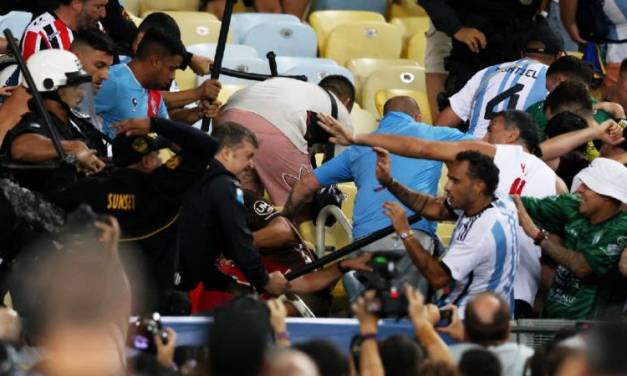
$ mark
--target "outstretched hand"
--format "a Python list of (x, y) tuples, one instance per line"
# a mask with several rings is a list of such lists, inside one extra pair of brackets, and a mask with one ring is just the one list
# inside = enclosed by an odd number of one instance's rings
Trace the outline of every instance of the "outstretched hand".
[(137, 118), (135, 119), (130, 119), (124, 120), (112, 126), (112, 128), (116, 130), (118, 135), (123, 134), (127, 136), (144, 135), (150, 133), (151, 123), (150, 118)]
[(375, 173), (378, 180), (383, 186), (388, 186), (393, 180), (390, 174), (391, 164), (388, 151), (380, 147), (373, 147), (372, 149), (376, 154), (377, 160)]
[(320, 113), (318, 113), (318, 124), (326, 131), (331, 135), (330, 140), (332, 143), (347, 146), (355, 143), (353, 132), (352, 130), (344, 126), (337, 120), (331, 116)]

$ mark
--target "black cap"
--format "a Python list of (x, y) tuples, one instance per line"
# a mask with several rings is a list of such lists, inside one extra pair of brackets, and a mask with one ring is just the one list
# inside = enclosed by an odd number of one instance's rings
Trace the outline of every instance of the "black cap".
[[(535, 21), (527, 37), (523, 46), (523, 53), (538, 53), (552, 55), (558, 54), (563, 51), (563, 43), (562, 38), (551, 29), (545, 19), (538, 17), (540, 19)], [(530, 48), (528, 45), (532, 43), (540, 43), (545, 46), (542, 48)]]
[(162, 149), (165, 145), (157, 140), (147, 136), (133, 136), (119, 135), (114, 138), (112, 145), (112, 150), (113, 154), (112, 161), (115, 166), (121, 167), (125, 167), (138, 162), (145, 156), (149, 154), (150, 152)]

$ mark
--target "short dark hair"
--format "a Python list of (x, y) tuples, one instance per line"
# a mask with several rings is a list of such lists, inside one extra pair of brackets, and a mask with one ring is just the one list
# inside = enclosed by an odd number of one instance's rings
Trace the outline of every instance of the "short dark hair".
[(211, 135), (219, 141), (218, 152), (226, 147), (234, 147), (246, 141), (250, 142), (255, 148), (259, 147), (258, 139), (253, 131), (240, 124), (233, 122), (225, 122), (215, 127)]
[(350, 374), (350, 367), (348, 359), (335, 344), (327, 340), (321, 339), (315, 339), (306, 342), (295, 344), (293, 348), (302, 352), (309, 356), (314, 362), (316, 364), (321, 375), (336, 376), (345, 376)]
[(156, 54), (162, 56), (178, 56), (185, 57), (186, 53), (186, 50), (180, 38), (176, 38), (169, 35), (158, 29), (150, 29), (144, 36), (139, 44), (136, 54), (136, 58), (140, 59), (140, 60)]
[(70, 48), (74, 49), (82, 45), (86, 45), (96, 50), (104, 52), (112, 56), (117, 54), (116, 46), (112, 39), (107, 34), (96, 28), (85, 28), (87, 29), (82, 29), (74, 34), (75, 38)]
[[(497, 345), (508, 338), (510, 329), (510, 323), (509, 325), (510, 315), (509, 306), (501, 296), (492, 292), (484, 292), (471, 299), (466, 306), (464, 326), (470, 341), (484, 346), (488, 346)], [(488, 295), (499, 300), (499, 307), (490, 321), (486, 322), (482, 321), (474, 308), (477, 297)]]
[(546, 73), (546, 77), (556, 74), (561, 74), (565, 76), (568, 82), (569, 81), (581, 83), (587, 86), (591, 85), (593, 81), (593, 71), (589, 63), (583, 61), (573, 56), (562, 56), (550, 65)]
[(461, 376), (502, 376), (502, 366), (498, 357), (490, 351), (482, 348), (476, 348), (467, 350), (463, 353), (458, 365)]
[(403, 376), (415, 375), (419, 374), (418, 369), (426, 358), (426, 354), (420, 346), (415, 341), (404, 335), (393, 335), (379, 343), (379, 349), (385, 372), (385, 374)]
[(496, 116), (501, 116), (504, 120), (504, 124), (507, 129), (514, 127), (519, 130), (520, 137), (524, 142), (530, 152), (538, 157), (542, 157), (542, 151), (540, 147), (540, 139), (537, 125), (531, 115), (523, 111), (515, 110), (506, 110), (496, 114)]
[(469, 177), (483, 181), (486, 185), (485, 192), (486, 195), (493, 195), (499, 183), (499, 170), (491, 158), (482, 154), (477, 151), (464, 151), (456, 154), (456, 161), (461, 162), (465, 161), (468, 162), (468, 173)]
[(546, 98), (544, 104), (544, 111), (549, 110), (555, 115), (561, 112), (570, 111), (584, 117), (592, 116), (593, 107), (591, 99), (586, 86), (584, 84), (576, 82), (565, 81), (556, 87)]
[(325, 77), (319, 82), (319, 86), (333, 93), (340, 98), (349, 98), (350, 102), (353, 103), (355, 102), (355, 97), (356, 93), (355, 88), (352, 82), (346, 77), (342, 75), (330, 75)]
[(167, 34), (177, 39), (181, 39), (181, 32), (179, 27), (177, 23), (174, 18), (167, 14), (162, 12), (154, 12), (146, 16), (140, 24), (138, 28), (138, 32), (146, 33), (151, 30), (158, 29)]
[[(570, 111), (564, 111), (554, 116), (547, 124), (545, 132), (547, 138), (552, 138), (560, 135), (566, 133), (587, 128), (588, 126), (587, 121), (580, 116)], [(587, 148), (587, 143), (580, 146), (574, 150), (581, 152), (585, 152)]]

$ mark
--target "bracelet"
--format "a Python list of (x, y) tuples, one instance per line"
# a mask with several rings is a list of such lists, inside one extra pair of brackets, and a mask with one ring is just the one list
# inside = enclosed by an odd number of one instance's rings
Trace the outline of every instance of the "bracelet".
[(410, 230), (406, 232), (402, 232), (398, 233), (399, 237), (404, 241), (410, 239), (414, 237), (414, 233), (410, 228)]
[(342, 267), (341, 262), (343, 261), (340, 261), (336, 263), (336, 265), (341, 274), (344, 274), (350, 271), (351, 269), (346, 268)]
[(364, 334), (359, 334), (359, 338), (360, 338), (362, 342), (366, 340), (375, 339), (376, 339), (377, 335), (377, 333), (368, 333)]
[(275, 340), (288, 340), (290, 339), (289, 334), (286, 330), (285, 332), (281, 332), (275, 333)]

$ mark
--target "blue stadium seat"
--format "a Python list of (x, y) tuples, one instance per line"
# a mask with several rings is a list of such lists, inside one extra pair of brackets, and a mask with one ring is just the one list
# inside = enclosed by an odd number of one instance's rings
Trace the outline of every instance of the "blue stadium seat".
[[(231, 44), (227, 44), (224, 53), (224, 59), (254, 58), (260, 57), (259, 56), (256, 49), (250, 46)], [(188, 46), (187, 50), (192, 53), (201, 56), (207, 57), (211, 59), (214, 59), (217, 44), (213, 43), (204, 43), (202, 44), (196, 44)]]
[(315, 57), (317, 53), (317, 44), (316, 33), (310, 26), (300, 23), (295, 23), (288, 21), (280, 21), (260, 24), (250, 29), (240, 41), (241, 44), (252, 46), (256, 48), (260, 56), (265, 56), (269, 51), (273, 51), (277, 56), (292, 56)]
[[(240, 58), (225, 58), (222, 65), (226, 68), (232, 69), (243, 72), (265, 74), (270, 74), (270, 70), (268, 62), (266, 60), (259, 58), (244, 57)], [(223, 85), (240, 85), (247, 86), (257, 82), (223, 75), (221, 75), (219, 79)], [(207, 80), (211, 76), (200, 76), (196, 78), (198, 85)]]
[(248, 31), (256, 26), (264, 23), (285, 22), (300, 23), (299, 18), (293, 15), (268, 13), (237, 13), (232, 15), (231, 23), (230, 26), (235, 35), (236, 40), (240, 43), (246, 35)]
[(32, 18), (32, 14), (30, 12), (16, 11), (12, 11), (0, 17), (0, 33), (3, 35), (5, 29), (10, 29), (14, 37), (18, 40), (20, 40), (26, 28), (30, 22)]
[(341, 66), (337, 65), (322, 65), (318, 64), (306, 65), (304, 64), (288, 70), (285, 74), (290, 75), (303, 75), (307, 76), (309, 82), (317, 84), (325, 77), (329, 75), (341, 75), (347, 77), (350, 81), (354, 83), (354, 79), (352, 73), (347, 69)]
[(385, 15), (387, 11), (388, 0), (317, 0), (313, 0), (311, 6), (310, 12), (325, 10), (363, 10), (376, 12)]
[(337, 64), (334, 60), (322, 58), (301, 57), (281, 56), (276, 57), (277, 69), (280, 74), (281, 74), (293, 68), (303, 65), (328, 65), (337, 66)]

